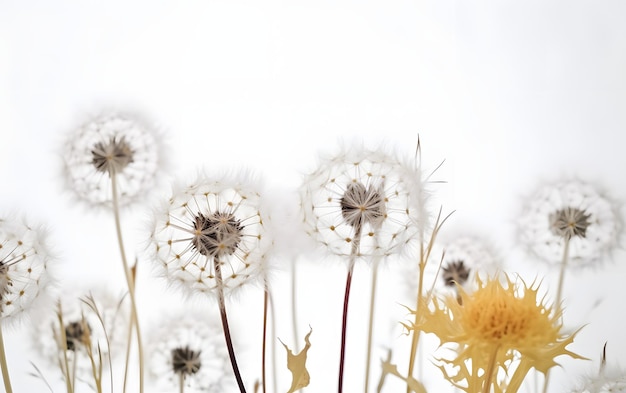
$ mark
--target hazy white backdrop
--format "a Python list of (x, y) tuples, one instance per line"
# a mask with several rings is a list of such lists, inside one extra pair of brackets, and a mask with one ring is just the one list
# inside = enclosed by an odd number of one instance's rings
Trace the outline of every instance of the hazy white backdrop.
[[(596, 183), (616, 200), (626, 201), (626, 136), (626, 3), (620, 0), (586, 1), (321, 0), (137, 1), (0, 1), (0, 212), (23, 211), (35, 220), (46, 223), (61, 257), (58, 269), (61, 288), (80, 281), (123, 287), (111, 217), (75, 207), (60, 179), (62, 140), (88, 116), (109, 108), (136, 111), (150, 118), (168, 137), (166, 149), (172, 175), (185, 177), (200, 167), (252, 167), (288, 199), (304, 173), (315, 165), (318, 152), (333, 150), (341, 139), (361, 138), (375, 145), (382, 141), (410, 155), (420, 134), (426, 167), (433, 168), (446, 159), (436, 178), (447, 181), (436, 190), (444, 211), (456, 211), (444, 230), (446, 236), (469, 233), (483, 236), (498, 250), (508, 269), (530, 278), (546, 275), (545, 284), (554, 287), (557, 273), (522, 252), (515, 236), (515, 223), (525, 197), (543, 182), (575, 177)], [(596, 368), (601, 346), (608, 340), (608, 361), (626, 365), (624, 282), (626, 278), (625, 253), (619, 250), (605, 267), (567, 274), (565, 319), (572, 326), (589, 323), (571, 348), (595, 361), (561, 361), (568, 371), (555, 371), (552, 392), (562, 392), (583, 373)], [(314, 327), (309, 362), (312, 380), (309, 392), (322, 393), (335, 390), (341, 305), (346, 268), (329, 260), (317, 267), (310, 261), (301, 284), (300, 332)], [(37, 354), (30, 349), (27, 323), (5, 334), (15, 391), (45, 391), (42, 382), (27, 375)], [(235, 321), (247, 321), (247, 327), (236, 329), (249, 348), (243, 356), (244, 376), (258, 377), (258, 335), (260, 292), (250, 292), (252, 299), (231, 304)], [(146, 266), (140, 273), (139, 288), (146, 328), (176, 304), (174, 293), (165, 292)], [(385, 347), (406, 341), (386, 312), (403, 319), (403, 310), (392, 300), (382, 306), (375, 360), (383, 356)], [(362, 392), (362, 332), (349, 335), (346, 392)], [(366, 269), (357, 271), (351, 307), (354, 313), (349, 326), (363, 324), (369, 276)], [(127, 215), (129, 246), (140, 250), (146, 231)], [(283, 353), (279, 351), (280, 391), (287, 391), (289, 380)], [(284, 342), (295, 343), (286, 319), (276, 333)], [(286, 275), (277, 274), (274, 289), (287, 297)], [(426, 385), (436, 392), (438, 375), (428, 375)], [(399, 286), (390, 269), (382, 285)], [(390, 378), (387, 392), (398, 387)]]

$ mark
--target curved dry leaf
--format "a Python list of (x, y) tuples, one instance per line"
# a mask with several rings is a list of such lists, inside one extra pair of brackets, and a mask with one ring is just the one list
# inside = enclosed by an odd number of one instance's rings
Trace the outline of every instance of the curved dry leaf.
[(309, 338), (312, 332), (312, 327), (309, 332), (305, 337), (305, 347), (296, 355), (279, 339), (281, 343), (287, 351), (287, 366), (292, 374), (292, 383), (290, 388), (287, 393), (292, 393), (309, 385), (310, 380), (310, 376), (306, 368), (307, 352), (311, 345)]

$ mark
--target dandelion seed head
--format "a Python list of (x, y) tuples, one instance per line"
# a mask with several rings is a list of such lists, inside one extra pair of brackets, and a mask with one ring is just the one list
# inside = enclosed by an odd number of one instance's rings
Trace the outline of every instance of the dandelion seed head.
[(575, 180), (571, 180), (542, 186), (529, 198), (518, 220), (518, 225), (520, 240), (530, 252), (542, 260), (552, 264), (561, 264), (565, 241), (569, 241), (569, 258), (568, 265), (573, 267), (598, 266), (620, 245), (623, 225), (618, 206), (591, 184)]
[(137, 117), (123, 114), (114, 113), (96, 117), (86, 122), (68, 136), (63, 147), (64, 172), (67, 188), (72, 190), (79, 200), (91, 206), (110, 206), (112, 198), (111, 177), (115, 175), (119, 196), (120, 206), (128, 206), (145, 198), (163, 176), (163, 155), (160, 139), (155, 130)]
[(332, 254), (343, 256), (349, 256), (353, 250), (352, 242), (359, 241), (359, 256), (385, 256), (401, 252), (415, 232), (416, 212), (412, 209), (410, 196), (414, 180), (409, 177), (405, 166), (399, 159), (380, 150), (373, 150), (353, 146), (332, 157), (322, 160), (317, 170), (306, 176), (300, 190), (301, 209), (307, 233)]
[(219, 265), (223, 279), (222, 283), (226, 294), (232, 293), (246, 284), (259, 282), (267, 272), (267, 262), (272, 242), (268, 228), (271, 221), (261, 194), (250, 176), (227, 176), (220, 178), (210, 178), (205, 175), (199, 175), (190, 185), (178, 187), (173, 193), (172, 197), (155, 211), (150, 240), (150, 245), (160, 274), (166, 278), (170, 284), (181, 287), (186, 294), (216, 294), (217, 284), (215, 266)]
[(33, 228), (23, 219), (13, 217), (0, 218), (0, 318), (2, 323), (20, 316), (37, 302), (45, 300), (45, 293), (50, 282), (49, 265), (55, 259), (50, 252), (47, 244), (46, 233), (42, 228)]
[(220, 393), (228, 390), (234, 379), (224, 344), (223, 334), (220, 326), (217, 322), (219, 318), (213, 319), (208, 317), (205, 311), (186, 308), (154, 324), (160, 328), (151, 331), (148, 337), (147, 366), (152, 377), (151, 381), (158, 392), (178, 391), (181, 376), (184, 380), (185, 392), (191, 392)]
[[(80, 285), (70, 287), (66, 286), (64, 291), (56, 297), (56, 304), (38, 313), (34, 318), (31, 331), (33, 348), (47, 364), (53, 367), (57, 366), (64, 359), (63, 350), (67, 347), (67, 355), (79, 378), (89, 381), (92, 370), (88, 352), (92, 351), (96, 357), (102, 356), (102, 367), (106, 369), (108, 365), (108, 358), (123, 353), (126, 345), (126, 337), (130, 314), (128, 299), (121, 295), (115, 295), (109, 289), (97, 286), (87, 289)], [(59, 312), (64, 326), (60, 326)], [(97, 308), (99, 316), (93, 307)]]

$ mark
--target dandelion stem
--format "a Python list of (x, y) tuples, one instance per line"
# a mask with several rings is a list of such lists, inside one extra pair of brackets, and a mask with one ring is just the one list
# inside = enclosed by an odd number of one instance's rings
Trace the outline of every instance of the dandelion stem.
[(365, 382), (364, 393), (368, 393), (369, 389), (370, 370), (371, 360), (373, 329), (374, 314), (377, 285), (378, 271), (379, 259), (375, 257), (374, 263), (372, 269), (372, 282), (371, 286), (370, 307), (369, 314), (368, 329), (367, 350), (366, 359)]
[(2, 331), (2, 325), (0, 322), (0, 362), (3, 380), (6, 392), (7, 393), (12, 393), (12, 389), (10, 379), (6, 357), (5, 351), (4, 342)]
[[(555, 316), (559, 316), (562, 311), (562, 304), (561, 306), (563, 287), (564, 279), (569, 257), (570, 236), (564, 236), (564, 244), (563, 253), (558, 280), (555, 304)], [(549, 382), (550, 373), (548, 369), (545, 375), (543, 390), (543, 393), (547, 393)]]
[(185, 376), (183, 372), (179, 373), (179, 393), (184, 393), (184, 378)]
[[(277, 375), (276, 342), (275, 340), (272, 340), (273, 343), (272, 348), (272, 368), (273, 386), (273, 390), (275, 393), (278, 391), (277, 386), (277, 382), (278, 378)], [(276, 337), (276, 321), (275, 316), (276, 316), (273, 298), (272, 294), (268, 290), (270, 312), (271, 318), (271, 336), (272, 338)]]
[(143, 349), (136, 304), (135, 295), (135, 280), (128, 264), (121, 229), (116, 176), (113, 172), (111, 176), (113, 212), (114, 214), (117, 238), (121, 256), (123, 267), (131, 301), (131, 325), (135, 326), (138, 351), (139, 365), (139, 392), (143, 393), (144, 389), (144, 372)]
[(268, 303), (268, 288), (266, 283), (264, 291), (264, 297), (263, 320), (263, 326), (262, 349), (262, 359), (261, 363), (262, 367), (262, 392), (266, 393), (266, 353), (267, 331), (267, 325)]
[(497, 355), (500, 347), (498, 344), (491, 355), (487, 369), (485, 371), (485, 376), (486, 378), (483, 387), (483, 393), (489, 393), (491, 390), (491, 386), (496, 367), (496, 363)]
[(361, 232), (362, 226), (360, 222), (355, 223), (355, 235), (353, 239), (347, 276), (345, 290), (343, 307), (341, 340), (339, 373), (338, 384), (338, 393), (342, 393), (343, 389), (343, 381), (345, 357), (347, 326), (347, 319), (349, 298), (352, 278), (356, 257), (358, 255), (359, 251)]
[[(292, 322), (293, 333), (296, 340), (294, 341), (298, 342), (297, 338), (299, 337), (298, 333), (297, 322), (297, 313), (296, 290), (297, 287), (296, 284), (297, 273), (296, 268), (297, 264), (295, 262), (291, 264), (291, 300)], [(294, 350), (299, 351), (297, 342)]]
[(218, 301), (224, 334), (227, 348), (235, 377), (241, 393), (246, 393), (245, 386), (242, 379), (237, 363), (232, 342), (226, 311), (223, 287), (223, 282), (220, 263), (215, 257), (214, 259), (215, 276), (217, 285)]

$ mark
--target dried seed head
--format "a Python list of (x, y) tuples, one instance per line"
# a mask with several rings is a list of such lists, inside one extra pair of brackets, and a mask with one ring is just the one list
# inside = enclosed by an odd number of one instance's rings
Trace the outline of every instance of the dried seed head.
[(151, 193), (166, 177), (163, 167), (165, 156), (162, 146), (162, 139), (155, 130), (137, 117), (114, 113), (91, 119), (69, 134), (62, 148), (63, 166), (67, 188), (73, 192), (81, 202), (85, 202), (91, 207), (96, 206), (110, 208), (112, 198), (112, 179), (115, 175), (120, 206), (127, 206), (146, 199)]
[(386, 256), (402, 252), (417, 232), (418, 209), (414, 209), (413, 200), (410, 195), (419, 188), (413, 171), (400, 159), (381, 150), (372, 150), (351, 146), (340, 154), (323, 161), (317, 169), (305, 177), (300, 189), (300, 203), (304, 227), (308, 235), (332, 254), (344, 257), (355, 254), (354, 245), (358, 244), (357, 257)]
[(171, 349), (173, 373), (177, 374), (181, 374), (184, 376), (195, 374), (200, 370), (201, 366), (201, 358), (200, 360), (201, 350), (195, 351), (189, 348), (188, 346)]
[(471, 269), (467, 268), (462, 260), (458, 260), (449, 262), (446, 266), (442, 268), (442, 277), (446, 286), (450, 287), (454, 287), (456, 285), (464, 285), (467, 281), (469, 277)]
[(166, 392), (179, 391), (182, 378), (184, 385), (184, 391), (189, 393), (212, 392), (230, 392), (234, 379), (231, 365), (229, 361), (221, 327), (214, 316), (202, 309), (182, 304), (174, 313), (168, 314), (158, 322), (157, 329), (148, 332), (146, 343), (146, 365), (155, 389), (152, 391)]
[(91, 330), (88, 324), (84, 321), (74, 321), (76, 322), (71, 322), (65, 326), (65, 330), (66, 342), (67, 350), (71, 351), (75, 351), (78, 345), (89, 345), (90, 340)]
[(53, 259), (48, 251), (43, 231), (33, 229), (28, 224), (13, 217), (6, 219), (0, 217), (0, 320), (16, 317), (29, 308), (36, 302), (40, 300), (45, 300), (45, 296), (41, 296), (47, 288), (48, 280), (48, 263)]
[(129, 164), (133, 162), (133, 155), (134, 153), (130, 146), (126, 141), (124, 136), (118, 139), (114, 136), (111, 136), (108, 141), (98, 141), (94, 146), (91, 151), (93, 157), (92, 162), (98, 172), (108, 173), (109, 177), (122, 172)]
[(195, 216), (194, 223), (194, 227), (195, 231), (192, 243), (196, 250), (201, 254), (208, 257), (218, 257), (234, 254), (241, 241), (244, 228), (241, 223), (232, 213), (220, 212), (213, 212), (206, 215), (199, 213)]
[(564, 238), (568, 240), (576, 236), (585, 238), (587, 229), (591, 223), (589, 220), (591, 215), (580, 209), (571, 207), (565, 207), (565, 208), (557, 210), (549, 215), (550, 228), (553, 234)]
[[(271, 221), (262, 197), (250, 179), (225, 178), (219, 179), (198, 178), (190, 185), (174, 192), (172, 197), (161, 206), (155, 213), (150, 241), (155, 252), (154, 259), (159, 265), (160, 272), (171, 284), (179, 286), (187, 295), (208, 294), (216, 295), (218, 285), (222, 285), (226, 294), (230, 294), (245, 284), (264, 279), (267, 267), (267, 257), (271, 249), (272, 241), (268, 228)], [(216, 266), (220, 266), (222, 281), (218, 284)]]
[(623, 242), (623, 224), (619, 205), (598, 190), (594, 185), (574, 180), (570, 180), (542, 186), (528, 198), (527, 202), (519, 215), (518, 227), (520, 239), (519, 243), (527, 247), (532, 254), (547, 263), (561, 265), (565, 243), (568, 242), (568, 268), (587, 267), (600, 267), (604, 261), (610, 260), (611, 253)]
[(367, 188), (360, 182), (349, 183), (345, 192), (340, 201), (341, 212), (343, 217), (348, 224), (354, 227), (360, 226), (366, 223), (375, 228), (379, 227), (385, 216), (385, 206), (383, 197), (381, 193), (371, 185)]

